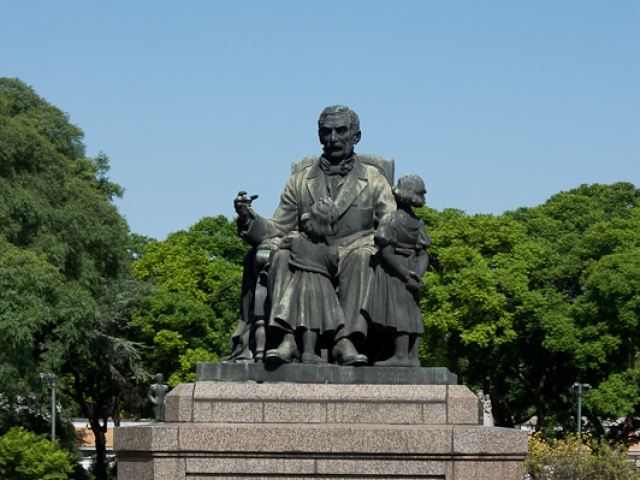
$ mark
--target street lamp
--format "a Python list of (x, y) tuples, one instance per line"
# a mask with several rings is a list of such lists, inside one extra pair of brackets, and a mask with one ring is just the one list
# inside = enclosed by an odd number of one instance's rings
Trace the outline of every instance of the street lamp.
[(49, 383), (51, 386), (51, 441), (55, 441), (55, 413), (56, 409), (55, 402), (55, 389), (56, 385), (55, 380), (55, 375), (52, 373), (40, 373), (40, 378), (42, 383)]
[(582, 396), (592, 388), (590, 384), (584, 383), (577, 383), (577, 382), (573, 384), (573, 388), (578, 398), (578, 409), (577, 424), (578, 440), (581, 444), (581, 430), (582, 424), (581, 426), (582, 408)]

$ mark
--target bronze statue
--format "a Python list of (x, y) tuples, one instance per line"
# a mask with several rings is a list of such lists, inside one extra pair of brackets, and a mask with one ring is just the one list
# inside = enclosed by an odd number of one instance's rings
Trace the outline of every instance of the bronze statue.
[(148, 397), (153, 405), (154, 417), (156, 421), (163, 422), (165, 421), (165, 397), (169, 390), (169, 387), (164, 382), (163, 374), (159, 373), (155, 377), (156, 382), (149, 387), (148, 392)]
[[(384, 215), (395, 211), (396, 205), (389, 183), (380, 170), (360, 160), (354, 149), (361, 137), (358, 116), (345, 106), (328, 107), (321, 113), (318, 123), (319, 137), (324, 153), (292, 176), (285, 187), (280, 204), (271, 219), (264, 219), (251, 208), (251, 198), (241, 194), (234, 201), (238, 217), (239, 235), (257, 249), (266, 240), (304, 230), (302, 216), (310, 213), (312, 205), (327, 195), (335, 202), (338, 212), (337, 234), (328, 238), (328, 243), (338, 248), (338, 299), (344, 314), (345, 325), (336, 332), (332, 355), (334, 361), (343, 365), (363, 365), (368, 363), (368, 358), (357, 350), (356, 346), (363, 345), (367, 337), (368, 328), (365, 302), (367, 290), (372, 277), (371, 258), (377, 251), (373, 236), (379, 222)], [(267, 290), (272, 301), (281, 298), (290, 280), (290, 250), (278, 250), (273, 253), (267, 278)], [(288, 347), (290, 358), (294, 345), (280, 341), (278, 349), (282, 352)]]
[(393, 356), (383, 361), (375, 362), (375, 366), (386, 366), (401, 367), (408, 366), (419, 367), (418, 353), (421, 337), (424, 332), (418, 293), (423, 284), (422, 277), (427, 270), (429, 259), (426, 250), (431, 243), (423, 221), (413, 213), (412, 207), (424, 207), (426, 190), (423, 180), (417, 175), (409, 174), (400, 178), (393, 190), (398, 207), (397, 211), (386, 215), (382, 218), (374, 239), (380, 248), (380, 253), (376, 259), (376, 267), (367, 302), (367, 311), (374, 312), (371, 320), (374, 325), (388, 332), (394, 339)]
[(265, 361), (275, 363), (289, 363), (292, 358), (298, 356), (296, 333), (301, 337), (303, 346), (302, 363), (315, 364), (328, 363), (316, 351), (317, 340), (320, 335), (331, 334), (344, 327), (344, 316), (335, 293), (335, 287), (332, 281), (338, 271), (339, 256), (337, 247), (329, 245), (327, 237), (335, 235), (338, 218), (338, 211), (332, 199), (326, 196), (311, 206), (311, 213), (303, 215), (304, 228), (303, 232), (295, 232), (284, 238), (280, 248), (291, 250), (289, 263), (292, 273), (282, 295), (274, 300), (271, 310), (269, 325), (272, 329), (282, 329), (285, 335), (277, 349), (268, 350)]

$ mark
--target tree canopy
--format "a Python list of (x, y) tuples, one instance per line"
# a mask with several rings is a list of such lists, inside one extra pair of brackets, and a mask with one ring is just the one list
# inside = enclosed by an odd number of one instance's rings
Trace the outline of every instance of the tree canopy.
[(235, 224), (222, 216), (204, 218), (188, 229), (170, 234), (165, 241), (148, 243), (142, 250), (142, 254), (133, 267), (139, 279), (153, 279), (160, 288), (144, 299), (132, 322), (134, 336), (151, 348), (144, 354), (148, 370), (166, 374), (169, 385), (174, 386), (182, 381), (195, 381), (195, 366), (198, 361), (218, 361), (229, 353), (228, 341), (238, 316), (242, 269), (241, 262), (248, 247), (237, 237)]
[(427, 329), (422, 355), (423, 363), (431, 365), (446, 363), (467, 384), (491, 394), (498, 423), (505, 426), (521, 424), (535, 416), (538, 428), (575, 429), (576, 404), (571, 388), (574, 381), (588, 382), (597, 387), (584, 398), (588, 416), (597, 432), (604, 433), (603, 421), (627, 417), (626, 424), (617, 431), (623, 441), (634, 429), (634, 417), (640, 413), (638, 374), (640, 302), (640, 251), (638, 246), (640, 191), (627, 182), (610, 185), (584, 185), (570, 191), (557, 193), (541, 206), (519, 209), (499, 216), (483, 215), (466, 216), (462, 212), (449, 210), (438, 212), (425, 208), (417, 213), (425, 219), (433, 239), (431, 271), (426, 274), (422, 298), (423, 315)]
[(75, 408), (94, 402), (96, 415), (89, 421), (96, 437), (99, 465), (96, 471), (99, 479), (105, 478), (104, 459), (104, 436), (106, 416), (118, 414), (112, 399), (123, 396), (124, 378), (129, 380), (141, 364), (137, 346), (129, 340), (124, 340), (118, 328), (126, 326), (132, 306), (115, 315), (105, 298), (116, 297), (127, 292), (141, 292), (142, 287), (134, 289), (130, 255), (127, 250), (129, 240), (128, 226), (111, 200), (123, 194), (123, 189), (108, 179), (108, 158), (102, 154), (94, 158), (87, 158), (81, 129), (70, 123), (68, 115), (39, 97), (33, 89), (16, 79), (0, 78), (0, 285), (0, 434), (16, 424), (26, 424), (37, 430), (44, 430), (47, 409), (38, 373), (53, 372), (57, 376), (63, 407)]

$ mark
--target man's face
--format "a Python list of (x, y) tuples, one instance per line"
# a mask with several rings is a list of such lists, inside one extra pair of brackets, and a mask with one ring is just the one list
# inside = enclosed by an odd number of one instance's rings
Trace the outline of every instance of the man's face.
[(323, 125), (319, 128), (319, 137), (322, 144), (325, 155), (330, 161), (340, 161), (346, 158), (351, 154), (356, 143), (359, 141), (361, 133), (352, 131), (346, 114), (334, 114), (325, 116)]

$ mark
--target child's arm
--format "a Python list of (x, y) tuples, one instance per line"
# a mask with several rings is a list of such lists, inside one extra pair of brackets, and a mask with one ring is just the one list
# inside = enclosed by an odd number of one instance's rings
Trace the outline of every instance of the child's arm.
[(421, 279), (426, 272), (428, 268), (429, 264), (429, 257), (427, 251), (422, 249), (417, 252), (417, 265), (416, 272)]
[(384, 262), (387, 267), (401, 279), (406, 284), (410, 278), (412, 273), (414, 274), (416, 273), (411, 271), (402, 265), (400, 263), (396, 257), (395, 253), (395, 249), (393, 245), (389, 244), (382, 247), (380, 251)]

